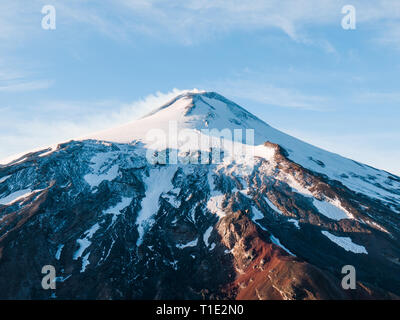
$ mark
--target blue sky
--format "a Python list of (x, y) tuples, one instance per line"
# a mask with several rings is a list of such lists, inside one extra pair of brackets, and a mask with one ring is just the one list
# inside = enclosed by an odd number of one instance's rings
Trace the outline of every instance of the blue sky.
[[(0, 4), (0, 158), (87, 134), (132, 120), (176, 94), (177, 90), (196, 88), (217, 91), (241, 105), (273, 126), (315, 145), (400, 175), (400, 80), (400, 2), (396, 0), (357, 1), (323, 0), (252, 1), (188, 0), (184, 1), (134, 0), (93, 1), (89, 0), (40, 0), (24, 1), (2, 0)], [(356, 30), (343, 30), (341, 7), (351, 3), (356, 9)], [(42, 7), (49, 4), (56, 8), (56, 30), (42, 30)]]

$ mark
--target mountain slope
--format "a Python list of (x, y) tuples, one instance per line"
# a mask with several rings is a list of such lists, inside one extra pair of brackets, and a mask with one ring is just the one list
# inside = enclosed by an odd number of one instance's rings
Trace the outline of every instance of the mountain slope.
[[(339, 299), (396, 298), (400, 293), (400, 178), (391, 174), (319, 149), (276, 130), (231, 101), (213, 92), (186, 92), (142, 119), (118, 128), (94, 134), (82, 140), (63, 143), (54, 148), (31, 153), (0, 167), (0, 298), (147, 299)], [(244, 157), (230, 154), (229, 134), (222, 141), (208, 130), (216, 129), (220, 134), (226, 128), (246, 132), (232, 144), (245, 152)], [(357, 290), (345, 290), (341, 287), (342, 267), (351, 264), (357, 269)], [(43, 290), (41, 269), (45, 265), (54, 265), (57, 272), (57, 290)], [(167, 131), (167, 145), (153, 139)], [(196, 144), (208, 137), (213, 146)], [(220, 161), (206, 161), (216, 154), (221, 156)], [(246, 130), (254, 130), (254, 140), (248, 138)], [(154, 156), (155, 161), (149, 161), (149, 155)], [(187, 137), (197, 138), (188, 142)], [(176, 154), (177, 161), (171, 161)]]

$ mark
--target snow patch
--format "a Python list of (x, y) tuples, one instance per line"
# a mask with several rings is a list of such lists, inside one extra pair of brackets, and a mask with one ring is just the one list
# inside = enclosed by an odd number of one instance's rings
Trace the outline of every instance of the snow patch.
[(137, 241), (137, 247), (142, 243), (144, 233), (146, 228), (151, 225), (154, 221), (151, 220), (151, 217), (157, 213), (159, 208), (159, 200), (161, 195), (173, 189), (172, 179), (176, 171), (175, 166), (165, 166), (167, 167), (157, 168), (150, 171), (149, 176), (144, 179), (144, 182), (146, 186), (146, 192), (141, 204), (142, 208), (139, 213), (136, 222), (138, 226), (139, 237)]
[(55, 278), (55, 281), (58, 282), (64, 282), (73, 275), (71, 274), (65, 277), (59, 276)]
[(271, 242), (280, 247), (288, 253), (293, 256), (295, 256), (292, 252), (283, 245), (281, 243), (278, 238), (275, 237), (271, 234), (270, 238)]
[(117, 204), (115, 206), (108, 209), (104, 211), (104, 214), (111, 214), (113, 215), (111, 224), (114, 224), (117, 218), (117, 216), (121, 214), (123, 210), (129, 206), (132, 200), (131, 198), (126, 197), (122, 197), (122, 200)]
[(253, 220), (260, 220), (264, 218), (264, 217), (263, 213), (258, 210), (259, 209), (253, 206), (252, 208), (253, 216)]
[(64, 246), (64, 244), (60, 244), (58, 247), (57, 251), (55, 255), (56, 260), (59, 260), (61, 255), (62, 250)]
[(73, 260), (78, 260), (86, 249), (91, 245), (91, 241), (90, 241), (86, 238), (82, 238), (84, 239), (77, 239), (76, 241), (79, 245), (79, 249), (75, 252), (73, 256)]
[(283, 214), (280, 209), (279, 209), (265, 196), (264, 198), (267, 203), (274, 211), (279, 213), (280, 215), (284, 215)]
[(93, 174), (91, 173), (84, 176), (85, 181), (89, 184), (92, 188), (97, 187), (105, 180), (110, 181), (114, 180), (118, 175), (119, 171), (119, 167), (118, 165), (114, 165), (109, 169), (100, 174)]
[(320, 213), (329, 218), (338, 221), (344, 219), (354, 219), (354, 216), (342, 207), (339, 200), (330, 200), (330, 199), (326, 201), (323, 200), (313, 199), (314, 206), (317, 208)]
[(171, 193), (164, 194), (164, 193), (160, 196), (168, 202), (175, 208), (179, 208), (181, 204), (181, 201), (175, 197), (178, 195), (174, 194), (169, 194)]
[(82, 266), (80, 272), (82, 272), (80, 273), (85, 272), (87, 265), (91, 264), (90, 263), (88, 259), (90, 255), (90, 252), (86, 254), (82, 259)]
[(213, 229), (213, 228), (211, 225), (205, 232), (203, 236), (203, 240), (207, 247), (209, 246), (209, 238)]
[[(207, 203), (207, 209), (214, 214), (215, 214), (220, 218), (224, 217), (226, 215), (222, 208), (222, 205), (224, 201), (226, 195), (220, 194), (218, 195), (211, 196)], [(214, 194), (216, 193), (215, 191)]]
[(0, 205), (10, 205), (33, 194), (37, 193), (43, 190), (43, 189), (36, 190), (32, 191), (31, 189), (24, 189), (12, 193), (5, 197), (0, 199)]
[(0, 183), (2, 183), (6, 181), (10, 176), (11, 178), (11, 175), (6, 175), (8, 176), (3, 177), (0, 179)]
[(268, 232), (269, 231), (256, 220), (260, 220), (264, 218), (264, 216), (256, 207), (252, 206), (252, 212), (253, 214), (252, 221), (258, 225), (261, 229)]
[(332, 234), (327, 231), (322, 231), (322, 234), (329, 238), (330, 240), (347, 251), (350, 251), (354, 253), (364, 254), (368, 254), (368, 253), (364, 246), (358, 245), (352, 242), (351, 238), (349, 237), (339, 237)]
[(91, 241), (90, 240), (100, 227), (100, 226), (97, 222), (96, 224), (91, 227), (91, 228), (84, 232), (85, 238), (81, 239), (77, 239), (76, 241), (79, 245), (79, 249), (75, 252), (73, 256), (73, 260), (76, 260), (80, 258), (85, 250), (91, 245)]
[(290, 187), (296, 191), (298, 193), (302, 194), (303, 196), (312, 197), (313, 195), (308, 189), (302, 186), (302, 185), (292, 178), (287, 181)]
[(391, 235), (391, 233), (383, 227), (377, 223), (373, 221), (367, 221), (367, 225), (368, 224), (373, 227), (377, 229), (390, 235)]
[(211, 171), (208, 175), (208, 182), (210, 189), (210, 197), (207, 203), (207, 209), (214, 214), (215, 214), (220, 218), (225, 216), (226, 215), (223, 210), (222, 207), (225, 197), (225, 195), (220, 192), (221, 191), (215, 190), (215, 185), (213, 179)]
[(196, 239), (185, 244), (177, 244), (176, 247), (180, 249), (186, 248), (189, 247), (193, 247), (197, 246), (198, 240), (198, 238), (196, 238)]
[(300, 229), (299, 221), (295, 219), (290, 219), (287, 221), (292, 223), (297, 227), (295, 228)]
[(119, 173), (119, 165), (111, 165), (111, 163), (118, 155), (114, 152), (105, 152), (103, 153), (99, 153), (92, 157), (90, 167), (93, 173), (89, 173), (84, 176), (84, 180), (93, 188), (99, 186), (101, 182), (106, 180), (111, 181), (117, 177)]
[(273, 148), (262, 145), (259, 145), (254, 147), (254, 156), (260, 157), (269, 161), (273, 161), (275, 155), (275, 151)]
[(293, 189), (298, 193), (302, 194), (303, 196), (312, 197), (313, 195), (307, 188), (303, 186), (293, 177), (289, 175), (284, 174), (280, 174), (278, 177), (281, 181), (285, 182)]

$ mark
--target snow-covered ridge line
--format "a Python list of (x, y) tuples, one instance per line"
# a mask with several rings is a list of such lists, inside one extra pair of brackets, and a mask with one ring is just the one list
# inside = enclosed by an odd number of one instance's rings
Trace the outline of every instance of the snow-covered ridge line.
[(14, 192), (5, 197), (0, 199), (0, 205), (10, 205), (16, 202), (28, 197), (32, 195), (40, 192), (44, 190), (45, 189), (30, 190), (32, 189), (23, 189)]
[[(41, 147), (32, 149), (24, 152), (19, 153), (0, 159), (0, 167), (12, 164), (17, 164), (22, 162), (25, 161), (28, 156), (32, 154), (39, 153), (39, 157), (44, 157), (49, 155), (54, 152), (57, 148), (59, 144), (55, 144), (44, 147)], [(66, 141), (62, 143), (66, 143), (69, 141)]]

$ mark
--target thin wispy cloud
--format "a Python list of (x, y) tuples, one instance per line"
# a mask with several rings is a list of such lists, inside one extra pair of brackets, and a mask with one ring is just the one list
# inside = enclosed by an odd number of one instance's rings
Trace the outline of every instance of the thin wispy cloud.
[(38, 76), (33, 72), (22, 71), (22, 64), (17, 67), (15, 66), (16, 62), (10, 63), (6, 63), (5, 59), (0, 59), (0, 93), (16, 93), (28, 91), (33, 91), (45, 89), (50, 88), (54, 84), (54, 80), (44, 79), (38, 79)]
[(236, 80), (227, 79), (227, 80), (218, 82), (212, 85), (215, 90), (233, 98), (241, 98), (257, 102), (268, 105), (287, 108), (292, 108), (316, 111), (327, 111), (331, 109), (328, 104), (329, 99), (326, 97), (315, 95), (306, 94), (295, 89), (283, 87), (278, 87), (270, 83), (260, 80), (256, 80), (234, 79)]
[(46, 89), (52, 86), (53, 82), (54, 81), (48, 80), (38, 80), (30, 81), (18, 80), (14, 80), (12, 81), (7, 81), (4, 84), (1, 80), (0, 83), (0, 92), (16, 92), (33, 91), (37, 90)]
[[(191, 0), (183, 1), (173, 0), (169, 1), (155, 0), (115, 0), (112, 6), (104, 4), (98, 9), (86, 6), (80, 5), (73, 1), (63, 4), (66, 12), (69, 11), (69, 16), (95, 26), (101, 31), (110, 34), (116, 34), (111, 30), (118, 29), (124, 33), (135, 32), (143, 32), (150, 35), (161, 36), (167, 34), (186, 44), (196, 43), (205, 39), (229, 32), (241, 30), (247, 31), (267, 29), (275, 29), (280, 30), (295, 41), (307, 43), (314, 43), (308, 31), (319, 26), (336, 25), (339, 29), (342, 16), (341, 9), (348, 1), (326, 0), (289, 0), (285, 1), (275, 0), (253, 0), (244, 2), (240, 0)], [(361, 0), (355, 0), (351, 2), (357, 9), (357, 21), (362, 24), (376, 24), (380, 21), (392, 21), (392, 25), (397, 28), (400, 23), (394, 22), (400, 18), (400, 6), (398, 0), (379, 0), (372, 2), (368, 2)], [(377, 28), (377, 37), (383, 39), (387, 42), (396, 39), (396, 34), (390, 34)], [(328, 50), (332, 50), (326, 42), (321, 45)], [(115, 20), (107, 18), (114, 15)], [(90, 4), (89, 0), (84, 4)], [(104, 10), (105, 6), (110, 10)]]
[(8, 45), (12, 43), (15, 45), (21, 45), (20, 41), (28, 39), (32, 36), (32, 31), (36, 30), (39, 31), (37, 27), (35, 29), (36, 22), (39, 21), (39, 28), (40, 26), (40, 10), (42, 1), (38, 0), (32, 1), (0, 1), (0, 47), (2, 47), (6, 44)]
[(355, 94), (353, 98), (356, 102), (362, 103), (377, 104), (396, 103), (400, 103), (400, 92), (379, 92), (367, 91), (365, 92), (360, 92)]
[(374, 42), (378, 43), (379, 44), (391, 47), (395, 47), (398, 50), (400, 50), (400, 23), (398, 22), (388, 21), (390, 22), (385, 23), (380, 27), (381, 31), (380, 35), (373, 38)]
[[(51, 1), (47, 0), (36, 0), (31, 2), (2, 1), (0, 5), (0, 24), (1, 28), (0, 37), (10, 39), (28, 34), (40, 33), (41, 6), (45, 4), (52, 4), (57, 8), (60, 24), (72, 28), (78, 28), (77, 24), (84, 24), (92, 27), (92, 31), (102, 33), (110, 37), (127, 39), (134, 34), (144, 34), (161, 38), (167, 35), (180, 42), (187, 44), (196, 43), (203, 40), (233, 31), (249, 31), (267, 29), (278, 29), (295, 41), (313, 43), (313, 38), (310, 34), (313, 28), (321, 26), (336, 25), (339, 29), (342, 16), (341, 9), (348, 1), (327, 0), (323, 1), (317, 0), (253, 0), (244, 2), (240, 0), (190, 0), (184, 1), (172, 0), (168, 1), (158, 0), (120, 0), (99, 2), (91, 0), (84, 1), (78, 0)], [(357, 20), (359, 24), (379, 25), (386, 24), (386, 28), (375, 28), (374, 37), (386, 43), (395, 42), (398, 34), (387, 29), (399, 29), (400, 3), (396, 0), (379, 0), (373, 1), (353, 0), (351, 4), (357, 8)], [(321, 45), (330, 51), (329, 44), (325, 43)]]
[[(157, 92), (134, 102), (126, 103), (111, 100), (103, 101), (47, 101), (43, 102), (39, 105), (32, 105), (28, 109), (20, 110), (17, 108), (1, 108), (0, 112), (7, 112), (7, 117), (0, 117), (0, 159), (6, 158), (15, 154), (29, 151), (34, 146), (43, 148), (52, 144), (78, 138), (94, 132), (103, 130), (117, 126), (136, 119), (148, 113), (161, 105), (166, 103), (174, 97), (184, 91), (175, 89), (170, 92), (166, 93)], [(35, 112), (36, 109), (41, 110), (40, 113)]]

